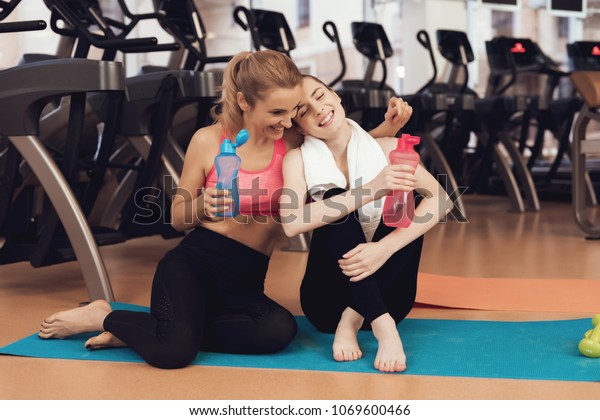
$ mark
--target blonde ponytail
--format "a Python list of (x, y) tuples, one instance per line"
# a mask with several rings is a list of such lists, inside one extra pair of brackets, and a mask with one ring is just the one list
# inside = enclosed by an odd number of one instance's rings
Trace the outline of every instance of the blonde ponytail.
[(224, 72), (223, 83), (221, 89), (221, 96), (211, 111), (211, 116), (222, 123), (228, 135), (233, 135), (243, 128), (243, 113), (237, 102), (237, 93), (241, 92), (250, 107), (254, 107), (256, 102), (263, 99), (266, 92), (275, 88), (294, 88), (302, 83), (302, 75), (290, 58), (283, 54), (271, 50), (253, 52), (242, 52), (234, 56), (227, 65)]

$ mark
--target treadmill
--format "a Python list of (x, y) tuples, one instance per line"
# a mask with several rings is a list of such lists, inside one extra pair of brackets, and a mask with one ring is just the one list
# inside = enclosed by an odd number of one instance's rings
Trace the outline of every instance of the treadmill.
[[(541, 49), (535, 42), (526, 38), (497, 37), (486, 43), (491, 71), (487, 93), (505, 96), (508, 100), (510, 119), (506, 128), (510, 141), (507, 145), (510, 152), (514, 152), (513, 145), (517, 145), (522, 160), (527, 162), (537, 193), (553, 198), (570, 194), (571, 181), (569, 163), (564, 160), (564, 156), (570, 156), (570, 132), (576, 114), (582, 106), (581, 98), (574, 96), (555, 98), (555, 92), (562, 78), (568, 77), (568, 73), (561, 70)], [(546, 134), (552, 135), (558, 145), (558, 153), (552, 162), (544, 161), (541, 154)], [(525, 93), (519, 92), (519, 83), (529, 76), (540, 82), (544, 81), (543, 87), (525, 88)], [(588, 184), (590, 198), (593, 193), (592, 185)], [(524, 151), (530, 151), (529, 156), (524, 155)], [(518, 158), (511, 155), (514, 162)]]
[[(167, 70), (126, 78), (126, 94), (122, 103), (116, 135), (121, 140), (116, 150), (110, 156), (108, 165), (119, 181), (106, 205), (98, 211), (101, 225), (116, 229), (129, 238), (159, 234), (167, 238), (182, 235), (170, 227), (170, 200), (174, 195), (179, 179), (182, 156), (182, 152), (165, 153), (165, 148), (172, 149), (176, 147), (169, 139), (169, 132), (174, 114), (181, 108), (192, 103), (211, 102), (217, 97), (218, 73), (199, 72), (192, 70)], [(129, 20), (128, 24), (117, 22), (103, 16), (97, 0), (46, 0), (53, 13), (53, 30), (61, 35), (77, 37), (76, 57), (87, 55), (92, 45), (103, 48), (103, 60), (114, 60), (117, 51), (109, 46), (98, 46), (98, 40), (116, 41), (128, 35), (139, 21), (152, 19), (161, 21), (165, 19), (163, 13), (136, 15), (131, 13), (123, 0), (118, 1)], [(123, 53), (169, 50), (179, 49), (179, 44), (174, 43), (155, 46), (124, 49)], [(101, 28), (100, 36), (92, 31), (96, 27)]]
[[(461, 182), (469, 186), (469, 192), (485, 194), (494, 193), (489, 187), (489, 179), (498, 176), (502, 184), (502, 192), (508, 195), (511, 211), (522, 212), (529, 210), (539, 211), (539, 203), (528, 171), (521, 159), (513, 159), (519, 153), (511, 146), (506, 129), (510, 116), (510, 99), (500, 95), (494, 95), (482, 98), (474, 91), (468, 87), (469, 75), (468, 64), (474, 61), (475, 57), (466, 33), (461, 31), (440, 29), (436, 31), (438, 49), (448, 66), (445, 80), (437, 81), (437, 67), (429, 37), (425, 31), (420, 31), (417, 37), (420, 43), (428, 50), (434, 71), (433, 78), (419, 91), (434, 94), (444, 93), (448, 102), (448, 110), (429, 119), (428, 129), (439, 145)], [(469, 141), (473, 133), (477, 140), (474, 148), (469, 148)], [(502, 152), (502, 145), (506, 150), (508, 144), (509, 156)]]
[(597, 165), (597, 156), (600, 152), (600, 141), (597, 136), (592, 136), (589, 129), (590, 121), (600, 125), (600, 42), (580, 41), (568, 45), (567, 48), (572, 72), (570, 78), (577, 92), (583, 100), (584, 104), (577, 117), (573, 126), (572, 137), (572, 178), (573, 212), (576, 223), (589, 240), (600, 239), (600, 224), (596, 214), (597, 201), (590, 200), (589, 193), (590, 177), (589, 168)]
[[(83, 122), (85, 96), (90, 92), (107, 92), (121, 97), (124, 92), (124, 71), (121, 63), (82, 59), (58, 59), (24, 64), (0, 72), (0, 105), (4, 111), (0, 115), (0, 137), (5, 138), (3, 155), (2, 198), (0, 208), (0, 263), (9, 263), (29, 258), (33, 266), (76, 259), (79, 263), (91, 299), (115, 300), (106, 270), (90, 227), (69, 182), (74, 170), (74, 159), (78, 138)], [(35, 237), (36, 241), (24, 241), (23, 236), (14, 231), (16, 218), (10, 210), (20, 206), (14, 201), (19, 198), (18, 191), (22, 184), (18, 168), (23, 162), (27, 164), (41, 185), (52, 207), (41, 229), (25, 233)], [(67, 148), (62, 162), (58, 165), (40, 139), (40, 117), (46, 105), (65, 96), (71, 96)], [(45, 28), (45, 21), (1, 23), (0, 32), (33, 30)], [(141, 40), (119, 40), (112, 44), (117, 48), (125, 48), (135, 45), (156, 43), (156, 39)], [(54, 240), (56, 224), (53, 219), (61, 223), (69, 243), (57, 246)], [(20, 0), (0, 3), (0, 20), (4, 19), (16, 7)]]

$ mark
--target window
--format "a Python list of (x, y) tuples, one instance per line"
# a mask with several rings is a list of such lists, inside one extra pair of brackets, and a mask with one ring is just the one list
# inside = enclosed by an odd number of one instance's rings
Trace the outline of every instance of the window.
[(569, 20), (568, 18), (563, 16), (559, 16), (558, 19), (558, 36), (561, 38), (568, 38), (569, 28)]
[(297, 0), (298, 22), (298, 28), (308, 27), (310, 24), (310, 0)]
[(510, 37), (513, 36), (513, 13), (506, 11), (492, 10), (492, 26), (495, 31), (495, 36), (506, 36)]

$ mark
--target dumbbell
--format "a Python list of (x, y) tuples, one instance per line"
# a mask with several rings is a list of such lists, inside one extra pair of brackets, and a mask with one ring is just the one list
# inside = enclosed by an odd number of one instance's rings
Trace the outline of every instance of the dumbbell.
[(581, 354), (587, 357), (596, 358), (600, 357), (600, 314), (596, 314), (592, 319), (593, 329), (589, 330), (584, 334), (584, 338), (580, 341), (578, 347)]

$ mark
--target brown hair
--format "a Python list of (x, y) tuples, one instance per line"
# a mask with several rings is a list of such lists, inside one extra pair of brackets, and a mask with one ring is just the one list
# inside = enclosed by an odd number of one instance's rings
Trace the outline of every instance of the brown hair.
[(322, 85), (329, 90), (333, 92), (335, 91), (327, 84), (320, 79), (312, 75), (308, 74), (303, 74), (302, 77), (311, 79), (318, 83)]
[(243, 113), (237, 102), (237, 93), (242, 92), (249, 106), (254, 107), (257, 101), (264, 99), (264, 93), (273, 88), (293, 88), (302, 84), (302, 76), (297, 67), (289, 57), (284, 54), (270, 50), (264, 50), (255, 52), (242, 52), (234, 56), (225, 67), (223, 82), (221, 89), (221, 97), (216, 101), (216, 105), (211, 110), (211, 115), (216, 121), (220, 121), (228, 134), (236, 133), (243, 128)]

